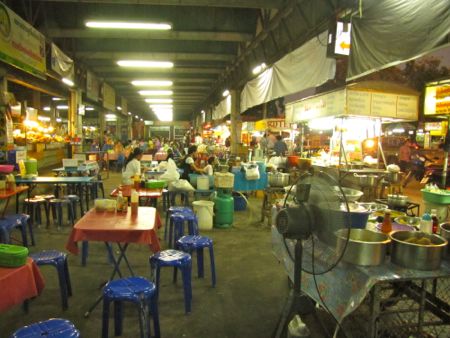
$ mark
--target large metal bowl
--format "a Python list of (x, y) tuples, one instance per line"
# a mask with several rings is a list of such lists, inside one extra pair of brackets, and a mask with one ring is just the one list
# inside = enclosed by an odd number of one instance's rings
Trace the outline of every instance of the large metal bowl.
[(386, 255), (386, 251), (389, 244), (391, 242), (389, 238), (386, 234), (375, 232), (364, 229), (350, 229), (350, 233), (348, 229), (341, 229), (336, 232), (337, 240), (337, 252), (341, 252), (343, 249), (347, 241), (347, 235), (349, 238), (345, 252), (343, 256), (343, 261), (357, 265), (366, 266), (375, 266), (383, 263)]
[(405, 215), (407, 216), (400, 216), (395, 218), (394, 221), (395, 222), (403, 225), (407, 225), (412, 226), (416, 228), (419, 228), (420, 226), (421, 218), (419, 217), (409, 216)]
[[(450, 241), (450, 223), (442, 223), (441, 225), (440, 223), (441, 236), (447, 240), (448, 241)], [(450, 244), (447, 244), (447, 245), (444, 251), (444, 258), (449, 259), (450, 259)]]
[[(426, 270), (434, 270), (440, 268), (442, 254), (447, 244), (447, 240), (437, 235), (427, 234), (422, 232), (412, 231), (396, 231), (398, 232), (393, 232), (389, 235), (392, 241), (391, 259), (393, 263), (409, 269)], [(428, 238), (432, 244), (427, 245), (404, 242), (411, 237), (420, 238)]]
[(341, 187), (342, 191), (342, 193), (338, 186), (333, 186), (333, 189), (338, 195), (341, 200), (345, 200), (344, 199), (343, 193), (344, 194), (347, 201), (348, 202), (354, 202), (358, 200), (363, 196), (363, 192), (358, 190), (353, 189), (344, 187)]

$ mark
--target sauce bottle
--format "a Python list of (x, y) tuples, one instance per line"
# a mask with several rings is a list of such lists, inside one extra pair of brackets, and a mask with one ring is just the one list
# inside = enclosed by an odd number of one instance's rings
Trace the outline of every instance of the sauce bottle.
[(387, 210), (386, 208), (383, 221), (381, 226), (381, 230), (382, 232), (387, 234), (391, 232), (392, 230), (391, 212), (388, 208)]
[(133, 215), (137, 215), (138, 209), (139, 199), (139, 195), (137, 191), (133, 189), (131, 193), (131, 214)]
[(420, 224), (420, 231), (431, 234), (432, 232), (432, 219), (431, 215), (426, 212), (425, 212), (422, 217)]
[(432, 227), (432, 232), (433, 234), (437, 234), (439, 229), (439, 221), (437, 215), (437, 210), (435, 209), (431, 209)]
[(117, 212), (122, 212), (122, 211), (124, 207), (124, 203), (123, 198), (122, 191), (119, 191), (116, 201), (117, 201), (117, 208), (116, 206)]

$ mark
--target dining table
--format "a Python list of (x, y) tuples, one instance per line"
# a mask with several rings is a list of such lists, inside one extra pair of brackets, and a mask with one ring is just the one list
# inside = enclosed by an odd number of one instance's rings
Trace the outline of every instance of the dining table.
[(76, 154), (87, 156), (91, 155), (95, 155), (97, 161), (102, 162), (104, 161), (105, 165), (106, 175), (107, 173), (107, 178), (109, 178), (109, 173), (110, 167), (109, 165), (110, 155), (108, 151), (95, 150), (93, 151), (87, 151), (81, 152), (77, 152), (73, 155), (78, 155)]
[(27, 186), (17, 186), (13, 189), (10, 189), (0, 190), (0, 200), (6, 200), (5, 205), (1, 213), (1, 218), (4, 218), (10, 201), (11, 197), (16, 196), (16, 213), (18, 213), (19, 200), (19, 195), (25, 191), (26, 191), (30, 188)]
[(27, 258), (26, 264), (19, 267), (0, 267), (0, 313), (5, 311), (18, 304), (22, 304), (28, 300), (37, 296), (41, 293), (45, 286), (45, 281), (36, 263), (31, 258)]
[(90, 209), (89, 208), (89, 201), (90, 203), (88, 185), (91, 183), (95, 183), (97, 177), (87, 176), (64, 177), (60, 176), (55, 177), (53, 176), (45, 176), (27, 177), (15, 176), (16, 184), (23, 184), (29, 187), (27, 191), (28, 197), (29, 198), (34, 187), (44, 184), (57, 186), (61, 184), (70, 185), (75, 186), (77, 191), (80, 198), (83, 196), (83, 187), (85, 190), (85, 196), (86, 210)]
[[(139, 195), (139, 200), (144, 199), (146, 200), (146, 205), (150, 205), (156, 208), (157, 204), (157, 199), (161, 197), (163, 192), (163, 188), (146, 188), (140, 187), (137, 189), (135, 189)], [(120, 191), (122, 192), (122, 196), (130, 199), (132, 191), (134, 188), (133, 186), (119, 186), (111, 192), (110, 197), (117, 197)]]
[[(118, 275), (121, 279), (123, 275), (120, 266), (124, 262), (131, 276), (135, 275), (126, 254), (129, 244), (139, 244), (148, 246), (149, 250), (157, 253), (161, 248), (157, 234), (157, 230), (162, 225), (160, 217), (156, 209), (152, 207), (138, 207), (137, 213), (132, 215), (131, 208), (127, 208), (127, 212), (120, 212), (98, 211), (94, 208), (90, 210), (74, 225), (66, 245), (66, 249), (73, 254), (79, 254), (79, 249), (77, 243), (87, 241), (102, 242), (104, 243), (112, 264), (112, 270), (109, 280), (113, 280)], [(85, 314), (87, 318), (94, 308), (98, 305), (102, 298), (100, 296)], [(116, 243), (118, 254), (116, 257), (112, 244)]]

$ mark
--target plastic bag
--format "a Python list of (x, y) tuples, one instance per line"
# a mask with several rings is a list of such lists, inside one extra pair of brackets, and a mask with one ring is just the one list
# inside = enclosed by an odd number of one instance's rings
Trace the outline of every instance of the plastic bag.
[(185, 191), (189, 192), (191, 191), (195, 191), (195, 189), (188, 181), (184, 179), (180, 179), (171, 183), (168, 188), (169, 191)]
[(172, 159), (169, 159), (167, 162), (165, 174), (164, 172), (160, 177), (160, 179), (165, 180), (168, 182), (170, 182), (178, 180), (180, 177), (180, 175), (177, 169), (177, 167), (175, 163)]
[(259, 170), (257, 165), (251, 165), (245, 168), (245, 176), (247, 180), (258, 180), (260, 179), (260, 175)]

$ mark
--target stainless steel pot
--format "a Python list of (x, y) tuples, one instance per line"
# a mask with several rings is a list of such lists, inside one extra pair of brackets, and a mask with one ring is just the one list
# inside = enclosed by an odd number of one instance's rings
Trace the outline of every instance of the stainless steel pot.
[(286, 173), (277, 172), (275, 173), (268, 173), (268, 182), (271, 187), (284, 187), (288, 185), (289, 185), (289, 181), (290, 175)]
[[(401, 266), (407, 268), (421, 270), (434, 270), (440, 268), (441, 262), (442, 254), (448, 242), (440, 236), (414, 231), (396, 231), (389, 235), (392, 241), (391, 258), (393, 263)], [(432, 245), (424, 245), (404, 242), (411, 237), (421, 238), (425, 237), (431, 241)]]
[(356, 265), (369, 266), (374, 266), (382, 264), (385, 258), (388, 245), (391, 241), (386, 234), (371, 231), (364, 229), (351, 229), (349, 234), (349, 229), (341, 229), (336, 232), (337, 240), (337, 253), (342, 251), (347, 241), (347, 235), (349, 238), (345, 252), (343, 256), (343, 260)]
[(400, 178), (400, 177), (398, 172), (388, 172), (388, 174), (386, 176), (387, 180), (391, 183), (398, 183)]
[(389, 194), (388, 197), (388, 205), (391, 206), (398, 207), (402, 207), (407, 206), (408, 202), (408, 196), (402, 195), (397, 195)]
[[(450, 241), (450, 223), (442, 223), (441, 225), (440, 223), (440, 227), (441, 233), (440, 231), (441, 236), (447, 240), (448, 241)], [(450, 259), (450, 244), (447, 244), (444, 251), (444, 258), (446, 259)]]
[(375, 175), (359, 175), (355, 173), (354, 176), (359, 179), (359, 185), (363, 187), (372, 187), (376, 186), (378, 177)]

